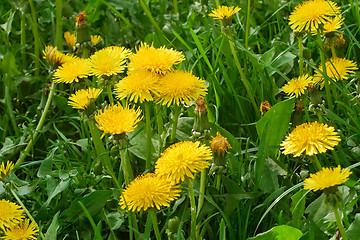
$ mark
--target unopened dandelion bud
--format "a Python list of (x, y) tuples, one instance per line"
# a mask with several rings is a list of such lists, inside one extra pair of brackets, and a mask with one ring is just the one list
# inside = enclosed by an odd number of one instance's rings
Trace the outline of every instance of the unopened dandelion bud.
[(231, 147), (229, 143), (226, 138), (222, 136), (219, 132), (217, 132), (217, 136), (212, 139), (211, 144), (211, 149), (213, 153), (214, 161), (210, 171), (211, 173), (222, 174), (226, 172), (226, 155)]
[(310, 83), (312, 84), (309, 84), (309, 95), (311, 103), (313, 106), (314, 107), (318, 107), (321, 103), (322, 105), (323, 101), (321, 97), (320, 93), (317, 89), (314, 84)]
[(86, 19), (86, 15), (85, 11), (81, 11), (76, 18), (76, 44), (80, 44), (80, 45), (84, 43), (89, 42), (91, 43), (91, 37)]
[(299, 101), (296, 105), (295, 110), (292, 116), (292, 124), (294, 127), (299, 125), (303, 123), (303, 118), (304, 114), (303, 109), (304, 108), (303, 104), (300, 102)]
[[(192, 128), (193, 136), (196, 138), (200, 138), (202, 134), (204, 138), (206, 134), (205, 131), (209, 131), (210, 129), (210, 127), (207, 114), (207, 107), (206, 105), (203, 97), (199, 97), (196, 101), (196, 107), (194, 112), (195, 114), (194, 119), (193, 130)], [(200, 136), (199, 135), (200, 132)]]

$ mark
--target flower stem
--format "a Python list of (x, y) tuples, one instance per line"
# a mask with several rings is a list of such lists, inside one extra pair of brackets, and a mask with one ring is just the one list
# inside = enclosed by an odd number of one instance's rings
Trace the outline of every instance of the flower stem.
[(34, 5), (34, 1), (33, 0), (29, 0), (30, 7), (31, 11), (32, 30), (34, 38), (34, 51), (35, 59), (34, 57), (35, 65), (35, 76), (38, 76), (39, 74), (40, 60), (39, 54), (40, 56), (40, 37), (38, 27), (36, 12)]
[(339, 229), (341, 236), (342, 239), (344, 240), (348, 240), (347, 236), (346, 235), (345, 230), (340, 217), (338, 211), (339, 210), (335, 207), (333, 207), (333, 209), (337, 225)]
[(152, 209), (149, 209), (148, 213), (152, 221), (153, 225), (153, 227), (155, 234), (157, 240), (161, 240), (162, 239), (160, 233), (158, 225), (158, 222), (155, 210), (155, 208), (150, 208)]
[(121, 159), (121, 163), (123, 171), (125, 182), (126, 186), (127, 185), (131, 182), (130, 181), (134, 179), (133, 171), (132, 170), (130, 160), (126, 153), (126, 149), (121, 149), (120, 152)]
[(161, 105), (160, 104), (156, 104), (155, 106), (156, 112), (157, 123), (158, 131), (159, 147), (159, 155), (161, 154), (162, 150), (163, 143), (162, 139), (163, 127), (163, 121), (161, 109)]
[(56, 45), (58, 50), (61, 51), (63, 50), (63, 43), (62, 45), (63, 39), (62, 22), (62, 12), (63, 4), (62, 0), (57, 0), (55, 1), (56, 11)]
[(55, 88), (55, 84), (56, 83), (52, 82), (50, 88), (50, 90), (47, 101), (45, 105), (44, 110), (39, 121), (34, 133), (30, 141), (24, 151), (20, 157), (17, 161), (15, 165), (15, 167), (18, 167), (24, 161), (25, 157), (29, 154), (30, 150), (33, 146), (37, 140), (37, 137), (41, 128), (42, 128), (45, 121), (45, 119), (51, 103)]
[(208, 170), (204, 169), (201, 171), (200, 182), (200, 192), (198, 201), (197, 214), (198, 216), (199, 214), (201, 209), (204, 203), (204, 197), (203, 195), (205, 194), (206, 180), (207, 171)]
[(186, 178), (187, 183), (189, 190), (190, 206), (192, 207), (190, 208), (191, 214), (191, 225), (190, 240), (195, 240), (196, 226), (196, 210), (195, 199), (194, 194), (192, 181), (190, 178)]
[(114, 105), (114, 101), (111, 88), (111, 85), (108, 84), (106, 87), (107, 87), (107, 93), (109, 98), (110, 104), (112, 107)]
[(173, 120), (172, 130), (171, 134), (170, 141), (171, 144), (175, 142), (176, 138), (176, 133), (178, 120), (181, 108), (179, 107), (181, 106), (175, 105), (174, 104)]
[[(32, 222), (36, 222), (21, 200), (13, 190), (13, 189), (10, 188), (10, 190), (12, 194), (15, 198), (19, 204), (24, 210), (27, 215)], [(37, 224), (37, 226), (41, 239), (45, 240), (45, 238), (40, 229)]]
[(301, 34), (298, 38), (298, 42), (299, 54), (299, 75), (302, 76), (303, 74), (303, 69), (304, 63), (302, 57), (303, 59), (303, 47), (302, 40), (303, 42), (303, 37)]
[(247, 12), (246, 19), (245, 36), (245, 49), (248, 49), (248, 40), (249, 36), (250, 20), (250, 12), (251, 0), (247, 0)]
[(149, 170), (151, 168), (152, 152), (152, 134), (151, 124), (150, 109), (149, 102), (147, 101), (144, 102), (145, 111), (146, 129), (146, 161), (145, 170)]
[(217, 174), (216, 181), (216, 188), (219, 192), (220, 190), (221, 178), (221, 174)]
[(314, 168), (318, 171), (319, 171), (323, 168), (322, 167), (316, 155), (312, 155), (314, 156), (311, 156), (311, 160), (314, 165)]

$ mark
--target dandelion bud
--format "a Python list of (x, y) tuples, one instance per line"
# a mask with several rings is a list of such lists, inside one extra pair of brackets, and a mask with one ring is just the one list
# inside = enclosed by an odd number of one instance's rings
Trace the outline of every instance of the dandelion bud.
[(14, 167), (14, 163), (13, 163), (9, 161), (8, 160), (5, 166), (4, 161), (0, 166), (0, 181), (6, 182), (8, 177), (9, 176), (11, 171), (12, 171)]
[(86, 15), (85, 11), (81, 11), (76, 17), (76, 44), (80, 44), (80, 45), (86, 42), (91, 42), (91, 37), (89, 31), (88, 25), (86, 19)]
[(265, 101), (261, 103), (260, 108), (261, 113), (264, 114), (272, 107), (266, 99)]
[(316, 107), (323, 103), (322, 99), (320, 95), (320, 93), (317, 89), (314, 84), (310, 83), (312, 84), (307, 85), (309, 86), (309, 93), (311, 104), (315, 107)]
[(292, 121), (291, 121), (293, 126), (295, 127), (301, 124), (303, 124), (303, 118), (304, 114), (303, 109), (304, 107), (302, 103), (300, 102), (299, 101), (296, 105), (295, 110), (292, 116)]
[(207, 107), (205, 103), (205, 101), (203, 97), (199, 97), (196, 101), (196, 107), (194, 112), (195, 114), (194, 119), (193, 130), (192, 128), (193, 137), (196, 138), (204, 137), (207, 138), (209, 133), (210, 127), (207, 114)]
[(231, 147), (229, 143), (226, 138), (222, 136), (219, 132), (217, 132), (217, 136), (212, 139), (211, 143), (211, 147), (213, 154), (214, 158), (214, 162), (211, 167), (210, 172), (211, 173), (223, 174), (226, 170), (226, 155)]

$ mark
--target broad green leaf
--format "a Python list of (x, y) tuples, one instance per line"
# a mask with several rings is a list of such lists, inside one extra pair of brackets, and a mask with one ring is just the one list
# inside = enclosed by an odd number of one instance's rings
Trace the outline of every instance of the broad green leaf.
[(355, 215), (355, 219), (354, 220), (349, 227), (346, 232), (347, 237), (352, 240), (360, 239), (360, 213), (359, 213)]
[(60, 211), (55, 214), (49, 227), (45, 234), (45, 239), (48, 240), (56, 240), (57, 238), (57, 231), (59, 228), (58, 217), (60, 213)]
[(273, 228), (266, 232), (258, 234), (257, 236), (251, 238), (247, 238), (247, 240), (276, 240), (299, 240), (303, 234), (302, 233), (299, 229), (289, 226), (285, 225), (282, 225), (274, 227)]

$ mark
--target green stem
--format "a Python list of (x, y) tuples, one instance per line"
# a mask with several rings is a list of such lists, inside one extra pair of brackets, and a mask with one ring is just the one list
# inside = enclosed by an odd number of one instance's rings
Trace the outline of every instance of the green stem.
[(347, 236), (346, 235), (345, 230), (340, 217), (338, 211), (339, 210), (335, 207), (333, 207), (333, 209), (337, 225), (339, 229), (341, 236), (342, 239), (344, 240), (348, 240)]
[(240, 75), (242, 81), (244, 85), (251, 103), (252, 103), (254, 109), (255, 115), (256, 113), (257, 118), (260, 118), (260, 113), (258, 109), (258, 105), (256, 104), (255, 100), (250, 83), (246, 77), (243, 71), (238, 58), (237, 55), (234, 45), (231, 39), (229, 39), (230, 48), (236, 65)]
[[(10, 190), (12, 194), (15, 198), (19, 204), (24, 210), (27, 215), (31, 221), (36, 223), (36, 222), (33, 217), (28, 210), (21, 200), (13, 190), (13, 189), (10, 188)], [(39, 235), (41, 238), (41, 239), (45, 240), (45, 238), (37, 224), (38, 232), (39, 230)]]
[(151, 166), (152, 156), (152, 135), (150, 109), (149, 102), (147, 101), (144, 102), (145, 112), (146, 130), (146, 169), (144, 170), (150, 170)]
[(35, 60), (34, 58), (35, 64), (35, 76), (37, 76), (39, 75), (40, 65), (40, 60), (39, 62), (40, 56), (40, 37), (38, 27), (36, 12), (33, 0), (29, 0), (29, 2), (31, 10), (32, 24), (32, 28), (34, 39), (34, 50)]
[(319, 123), (323, 123), (322, 110), (316, 110), (316, 113), (318, 117)]
[(251, 0), (247, 0), (247, 12), (246, 19), (245, 36), (245, 49), (248, 49), (248, 40), (249, 36), (250, 20), (250, 12)]
[(178, 13), (178, 5), (177, 0), (173, 0), (173, 2), (174, 14), (177, 15)]
[(331, 51), (332, 55), (333, 58), (337, 57), (336, 51), (334, 46), (335, 45), (331, 43), (330, 46)]
[(201, 209), (204, 203), (204, 198), (206, 183), (207, 175), (207, 171), (208, 170), (204, 169), (201, 171), (200, 184), (200, 192), (198, 202), (197, 215), (199, 215)]
[(110, 175), (111, 176), (113, 181), (118, 188), (121, 189), (121, 185), (120, 185), (114, 172), (111, 164), (111, 160), (106, 150), (100, 137), (99, 131), (96, 127), (93, 119), (88, 119), (88, 124), (92, 138), (97, 156), (100, 157), (100, 158), (105, 165), (107, 171)]
[(10, 116), (10, 121), (13, 127), (16, 137), (18, 138), (20, 137), (20, 133), (18, 127), (14, 113), (14, 111), (11, 99), (10, 88), (11, 82), (10, 84), (10, 79), (9, 74), (6, 74), (4, 77), (5, 82), (4, 91), (6, 108), (9, 118)]
[(83, 53), (83, 58), (88, 58), (90, 55), (90, 51), (87, 47), (83, 47), (82, 51)]
[(21, 63), (23, 68), (25, 69), (26, 61), (26, 53), (25, 49), (26, 43), (26, 22), (25, 13), (22, 13), (21, 20), (21, 44), (24, 48), (21, 51)]
[(298, 42), (299, 54), (300, 59), (299, 60), (299, 75), (302, 76), (304, 72), (303, 71), (304, 62), (302, 58), (303, 58), (303, 47), (302, 40), (303, 42), (303, 37), (301, 34), (298, 38)]
[(56, 45), (58, 50), (61, 51), (63, 50), (63, 39), (62, 22), (62, 12), (63, 4), (62, 0), (57, 0), (55, 1), (56, 13)]
[(322, 167), (316, 155), (312, 155), (314, 156), (311, 156), (311, 161), (314, 165), (314, 168), (317, 170), (315, 171), (319, 171), (323, 168)]
[(130, 181), (134, 179), (134, 176), (131, 165), (130, 160), (126, 153), (125, 154), (126, 149), (121, 149), (120, 152), (121, 159), (121, 163), (123, 171), (125, 182), (126, 186), (129, 185)]
[(37, 126), (33, 135), (31, 138), (31, 139), (24, 151), (21, 155), (19, 159), (17, 161), (15, 165), (17, 168), (23, 162), (25, 158), (29, 153), (31, 149), (37, 140), (37, 137), (45, 121), (47, 113), (49, 109), (54, 93), (55, 88), (55, 84), (56, 83), (52, 82), (50, 88), (50, 90), (47, 101), (44, 108), (43, 112)]
[(333, 107), (331, 95), (330, 90), (330, 85), (329, 81), (327, 77), (326, 68), (324, 50), (323, 52), (321, 37), (320, 33), (317, 34), (317, 39), (319, 51), (320, 56), (321, 60), (323, 75), (324, 73), (325, 88), (327, 101), (329, 110), (332, 111), (333, 111)]
[(163, 145), (162, 137), (163, 129), (163, 121), (161, 107), (160, 103), (155, 105), (156, 112), (157, 124), (158, 132), (159, 148), (159, 155), (161, 154)]
[(190, 178), (186, 178), (187, 183), (189, 191), (190, 204), (191, 208), (190, 207), (191, 215), (191, 227), (190, 236), (190, 240), (195, 240), (196, 228), (196, 209), (194, 193), (192, 181)]
[(111, 85), (109, 84), (107, 84), (106, 89), (107, 87), (107, 92), (109, 99), (111, 107), (112, 106), (114, 105), (114, 101), (112, 93)]
[(175, 105), (174, 104), (173, 120), (172, 130), (171, 134), (170, 141), (171, 144), (175, 142), (176, 138), (176, 133), (178, 120), (181, 108), (179, 107), (181, 106)]
[(152, 209), (149, 209), (148, 213), (152, 221), (153, 227), (155, 234), (157, 240), (161, 240), (162, 239), (160, 233), (158, 225), (158, 222), (155, 210), (155, 208), (150, 208)]
[(216, 181), (216, 188), (219, 192), (220, 190), (221, 178), (221, 174), (217, 174)]

